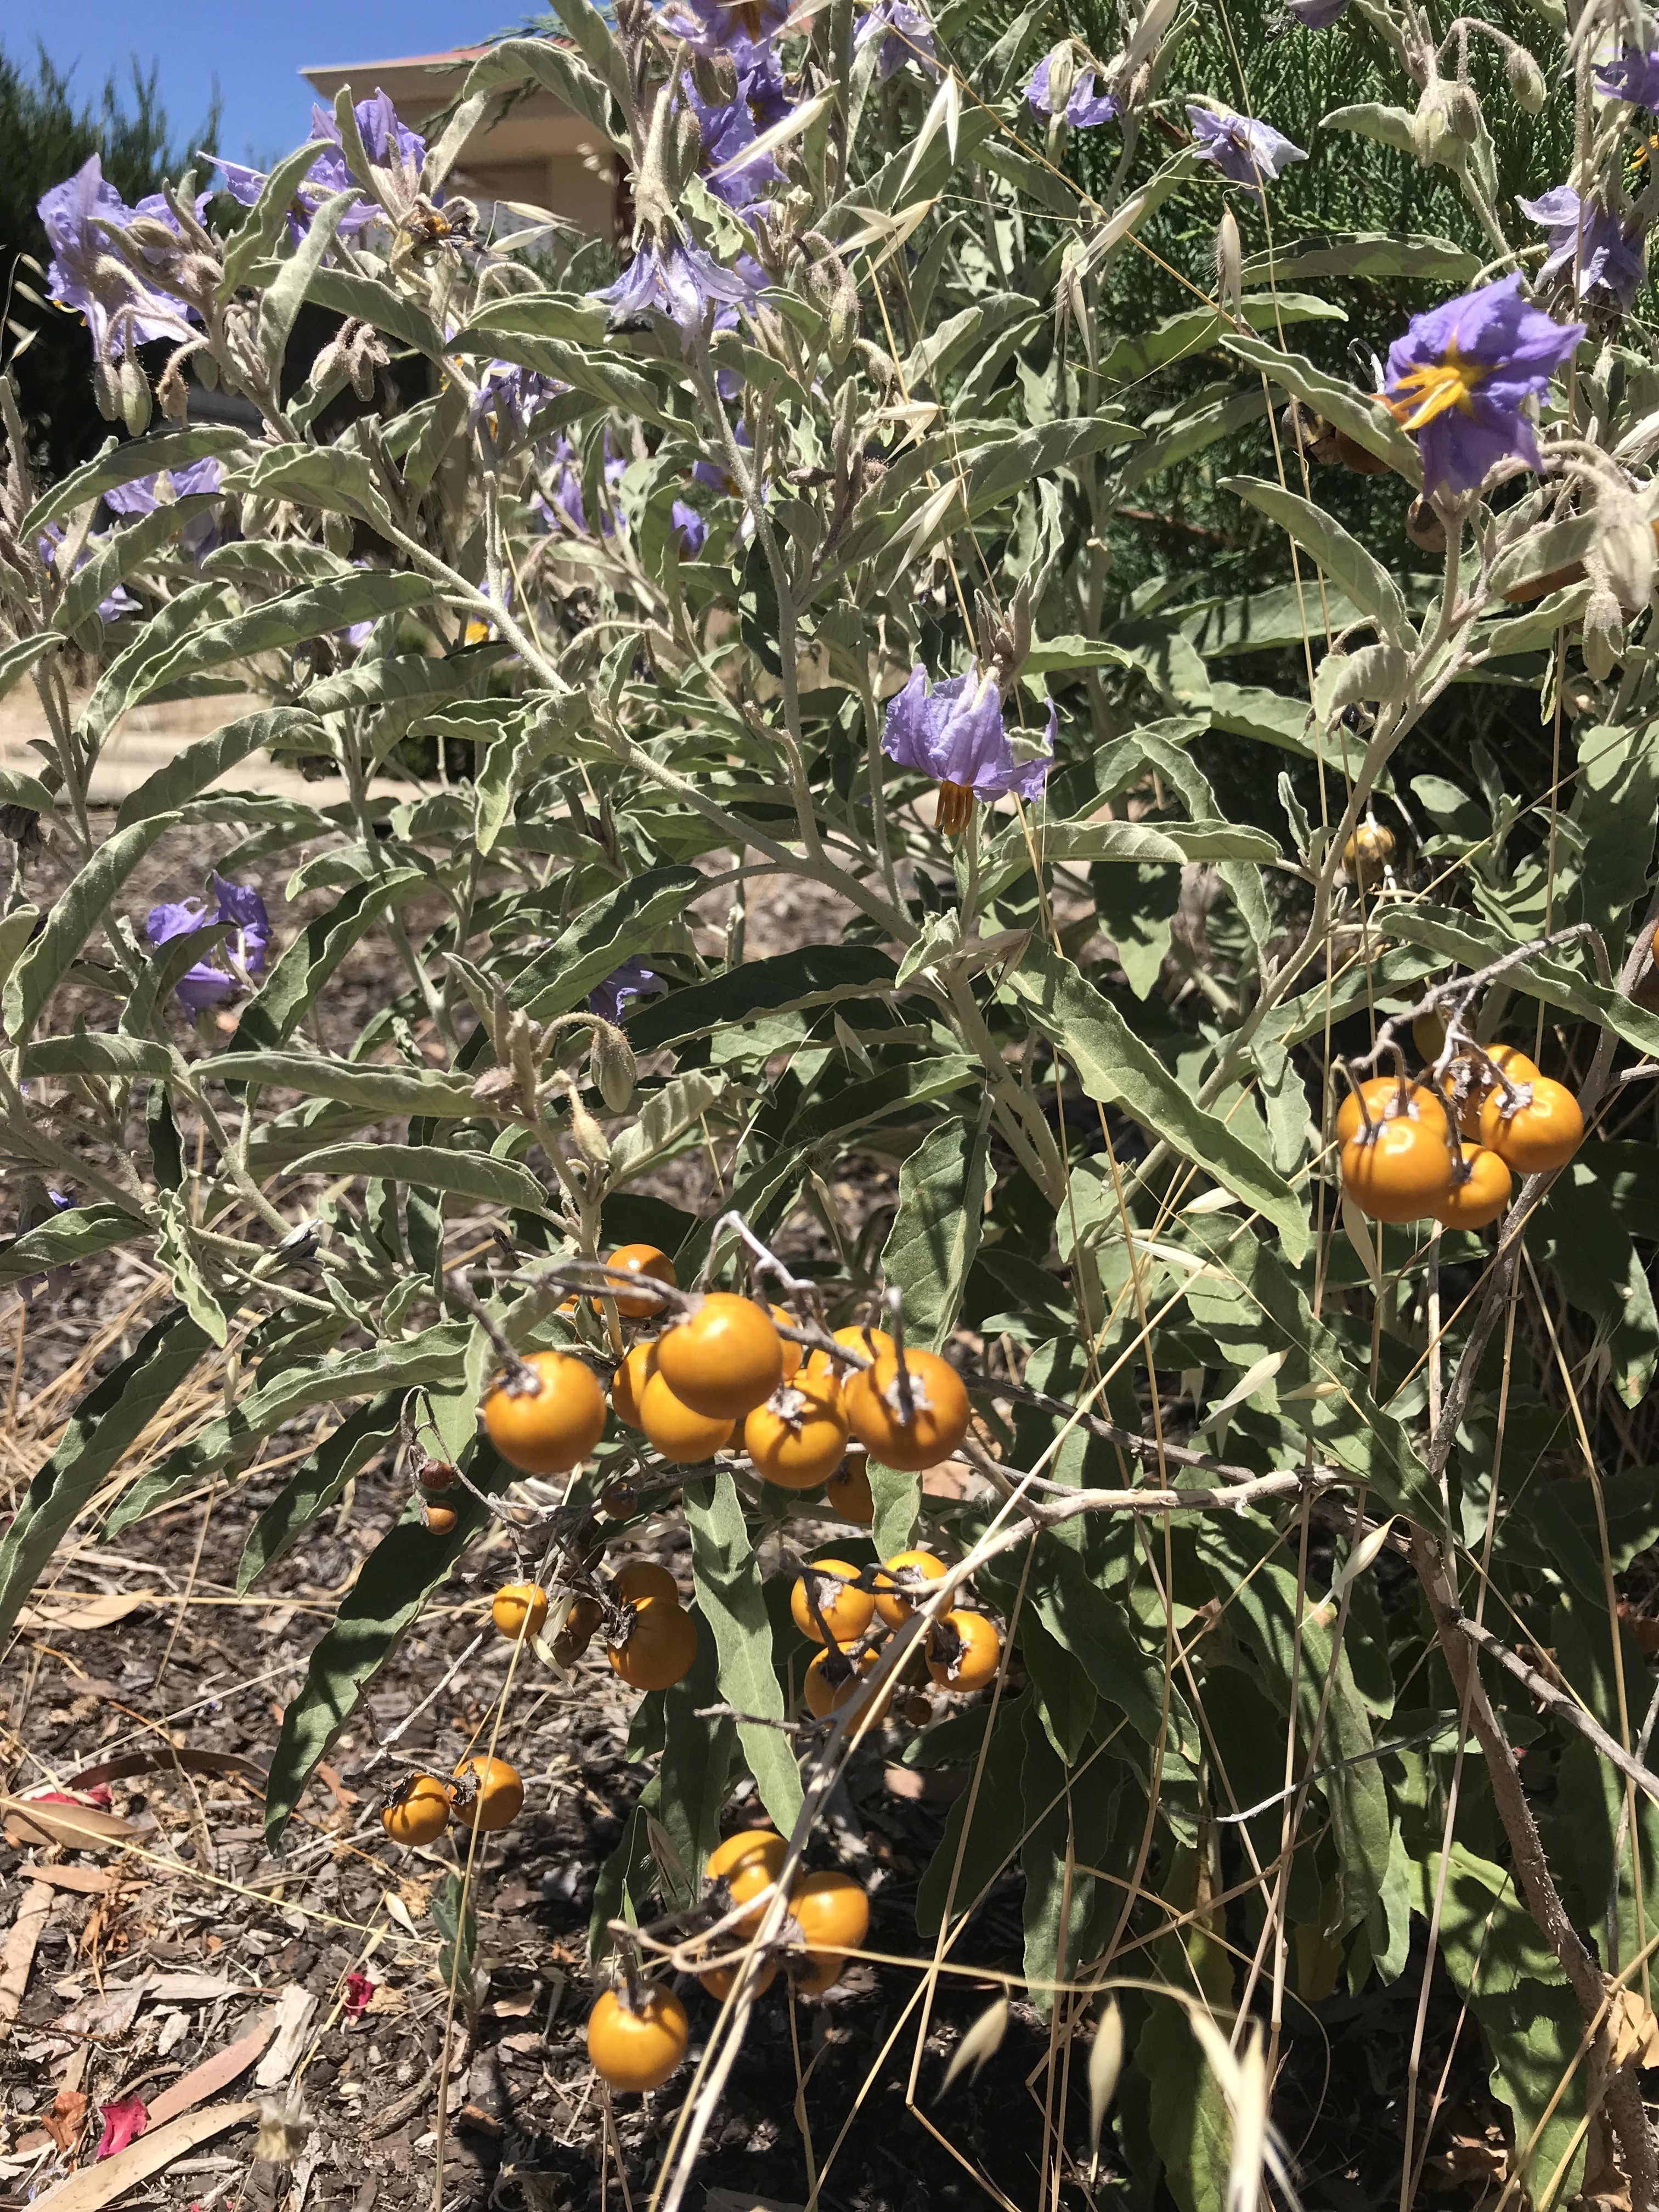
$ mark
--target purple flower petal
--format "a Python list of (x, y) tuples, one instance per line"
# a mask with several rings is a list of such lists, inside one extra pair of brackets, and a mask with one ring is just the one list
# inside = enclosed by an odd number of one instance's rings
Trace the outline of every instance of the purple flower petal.
[(1612, 62), (1598, 65), (1595, 73), (1596, 88), (1606, 96), (1659, 112), (1659, 52), (1626, 46)]
[(680, 331), (682, 349), (689, 356), (695, 336), (717, 307), (747, 304), (752, 289), (737, 273), (721, 267), (698, 247), (675, 243), (665, 248), (653, 242), (641, 246), (624, 273), (611, 284), (589, 295), (609, 305), (612, 320), (654, 313), (666, 317)]
[(1574, 188), (1565, 185), (1552, 189), (1534, 200), (1520, 199), (1518, 204), (1529, 219), (1548, 232), (1550, 251), (1540, 271), (1540, 282), (1544, 284), (1576, 268), (1576, 294), (1583, 301), (1597, 289), (1611, 298), (1621, 310), (1628, 311), (1646, 274), (1644, 234), (1638, 219), (1632, 215), (1628, 222), (1602, 206), (1583, 201)]
[(677, 534), (679, 556), (684, 560), (695, 560), (700, 556), (708, 535), (708, 525), (696, 507), (677, 498), (672, 504), (671, 518)]
[[(1082, 73), (1075, 81), (1066, 100), (1066, 120), (1074, 128), (1091, 127), (1116, 118), (1120, 112), (1118, 101), (1108, 93), (1095, 96), (1096, 72), (1091, 69)], [(1052, 118), (1054, 112), (1049, 89), (1051, 57), (1045, 56), (1034, 70), (1026, 87), (1026, 99), (1034, 114)]]
[(1194, 134), (1194, 158), (1216, 167), (1226, 179), (1259, 195), (1261, 184), (1276, 180), (1289, 162), (1307, 160), (1308, 155), (1265, 122), (1225, 111), (1218, 112), (1189, 102), (1186, 110)]
[(884, 752), (897, 764), (988, 799), (1016, 793), (1029, 799), (1041, 795), (1052, 763), (1058, 714), (1050, 702), (1047, 755), (1030, 760), (1018, 760), (1006, 731), (1002, 708), (994, 679), (980, 677), (976, 668), (929, 688), (926, 669), (918, 664), (902, 690), (888, 702), (882, 740)]
[(1521, 299), (1519, 273), (1457, 298), (1413, 319), (1406, 334), (1390, 346), (1384, 402), (1403, 428), (1419, 438), (1427, 491), (1474, 489), (1498, 462), (1513, 454), (1535, 469), (1540, 464), (1534, 429), (1521, 410), (1523, 401), (1541, 397), (1586, 332), (1583, 324), (1560, 325)]
[(878, 0), (861, 19), (854, 33), (854, 49), (864, 47), (872, 39), (881, 39), (878, 68), (880, 80), (886, 82), (908, 60), (915, 60), (924, 71), (937, 76), (939, 70), (932, 26), (927, 17), (908, 0)]
[(625, 1006), (639, 997), (666, 992), (668, 987), (665, 980), (648, 969), (641, 957), (635, 956), (627, 960), (591, 991), (586, 1002), (588, 1010), (616, 1025), (623, 1022)]

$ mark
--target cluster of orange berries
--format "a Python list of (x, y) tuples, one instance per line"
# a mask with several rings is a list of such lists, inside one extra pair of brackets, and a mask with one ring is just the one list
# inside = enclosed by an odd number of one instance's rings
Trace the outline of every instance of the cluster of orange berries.
[[(965, 1388), (950, 1363), (928, 1352), (907, 1352), (902, 1379), (896, 1341), (881, 1331), (846, 1328), (834, 1340), (850, 1354), (843, 1362), (779, 1334), (793, 1316), (735, 1294), (713, 1291), (696, 1297), (626, 1353), (612, 1376), (611, 1403), (621, 1421), (642, 1433), (664, 1460), (694, 1466), (740, 1443), (758, 1472), (781, 1487), (803, 1491), (836, 1480), (854, 1443), (889, 1467), (918, 1473), (949, 1459), (968, 1432), (969, 1407)], [(554, 1350), (533, 1352), (486, 1395), (483, 1409), (487, 1433), (500, 1455), (522, 1472), (543, 1475), (568, 1472), (592, 1451), (605, 1429), (607, 1406), (599, 1382), (582, 1359)], [(672, 1261), (654, 1247), (641, 1244), (619, 1249), (605, 1264), (611, 1272), (676, 1286)], [(621, 1316), (636, 1321), (660, 1314), (665, 1302), (644, 1288), (610, 1294)], [(856, 1468), (842, 1474), (851, 1504), (864, 1504), (868, 1480)]]
[[(810, 1713), (820, 1718), (862, 1704), (867, 1694), (863, 1679), (878, 1662), (882, 1632), (901, 1626), (946, 1570), (944, 1561), (921, 1550), (906, 1550), (864, 1573), (845, 1560), (817, 1559), (805, 1569), (791, 1591), (791, 1614), (800, 1632), (823, 1647), (808, 1664), (802, 1693)], [(928, 1626), (925, 1646), (929, 1674), (939, 1687), (964, 1694), (981, 1690), (994, 1679), (1001, 1658), (999, 1631), (982, 1613), (963, 1607), (942, 1614)], [(899, 1684), (896, 1672), (884, 1686), (869, 1717), (872, 1723), (883, 1718)]]
[[(1541, 1074), (1530, 1058), (1510, 1046), (1461, 1053), (1449, 1062), (1437, 1086), (1393, 1074), (1368, 1079), (1344, 1098), (1336, 1120), (1343, 1187), (1364, 1212), (1386, 1224), (1433, 1219), (1449, 1228), (1476, 1230), (1494, 1221), (1510, 1204), (1515, 1172), (1528, 1175), (1557, 1170), (1571, 1159), (1583, 1137), (1583, 1116), (1571, 1091)], [(1431, 1042), (1435, 1023), (1420, 1041)]]
[(447, 1782), (422, 1771), (409, 1775), (387, 1798), (381, 1809), (382, 1827), (390, 1840), (410, 1847), (434, 1843), (453, 1820), (485, 1833), (508, 1826), (523, 1808), (524, 1790), (520, 1776), (508, 1762), (488, 1755), (465, 1758)]
[[(638, 2093), (661, 2086), (684, 2058), (690, 2033), (685, 2008), (673, 1990), (659, 1981), (635, 1993), (625, 1988), (604, 1992), (592, 2010), (587, 2027), (588, 2057), (603, 2079), (615, 2090)], [(838, 1981), (869, 1930), (869, 1905), (862, 1887), (848, 1875), (831, 1871), (802, 1874), (792, 1886), (787, 1905), (790, 1942), (782, 1954), (792, 1985), (799, 1995), (820, 1995)], [(737, 1907), (747, 1907), (729, 1934), (732, 1942), (746, 1940), (757, 1929), (786, 1861), (787, 1847), (782, 1836), (767, 1829), (736, 1832), (716, 1848), (708, 1859), (708, 1902), (723, 1917)], [(705, 1988), (723, 2001), (738, 1978), (736, 1967), (710, 1967), (698, 1976)], [(777, 1960), (767, 1958), (753, 1993), (764, 1993), (776, 1977)]]

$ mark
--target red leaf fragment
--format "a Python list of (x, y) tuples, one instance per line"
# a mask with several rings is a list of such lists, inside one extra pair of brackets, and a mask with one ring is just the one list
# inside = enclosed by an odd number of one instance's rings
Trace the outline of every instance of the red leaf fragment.
[(99, 2106), (104, 2127), (94, 2158), (101, 2160), (120, 2152), (145, 2130), (149, 2122), (149, 2112), (142, 2098), (137, 2094)]

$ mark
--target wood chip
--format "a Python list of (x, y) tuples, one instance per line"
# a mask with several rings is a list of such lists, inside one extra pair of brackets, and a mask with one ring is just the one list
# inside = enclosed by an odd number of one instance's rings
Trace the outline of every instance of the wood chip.
[(28, 1862), (20, 1870), (20, 1875), (33, 1881), (46, 1884), (55, 1888), (95, 1895), (106, 1894), (112, 1887), (114, 1878), (108, 1869), (69, 1864), (48, 1866)]
[(150, 1994), (159, 2002), (179, 2003), (202, 2002), (239, 1995), (258, 1995), (264, 1992), (223, 1975), (210, 1975), (194, 1972), (158, 1975), (151, 1984)]
[(112, 1626), (152, 1601), (150, 1594), (101, 1595), (65, 1591), (52, 1594), (38, 1602), (21, 1607), (16, 1626), (22, 1631), (88, 1631)]
[(258, 2108), (252, 2102), (236, 2102), (217, 2106), (179, 2118), (160, 2128), (152, 2127), (124, 2150), (76, 2173), (34, 2202), (33, 2212), (97, 2212), (191, 2149), (229, 2128), (252, 2120)]
[(84, 2035), (100, 2039), (113, 2039), (129, 2032), (150, 1983), (143, 1975), (132, 1983), (107, 1984), (101, 1995), (94, 1995), (73, 2005), (53, 2025), (57, 2033)]
[(276, 2031), (279, 2014), (273, 2009), (252, 2030), (173, 2081), (149, 2106), (151, 2127), (163, 2124), (222, 2090), (247, 2070), (259, 2057)]
[(163, 1750), (148, 1749), (130, 1753), (83, 1769), (67, 1778), (66, 1789), (89, 1790), (100, 1784), (158, 1771), (164, 1772), (180, 1769), (188, 1773), (210, 1775), (232, 1772), (249, 1780), (263, 1792), (268, 1777), (264, 1767), (254, 1760), (235, 1753), (190, 1747), (168, 1747)]
[(282, 1991), (277, 2002), (276, 2038), (259, 2064), (254, 2077), (257, 2087), (270, 2091), (288, 2083), (305, 2049), (310, 2026), (318, 2006), (318, 1998), (298, 1984), (290, 1984)]
[(0, 1956), (0, 2036), (4, 2034), (16, 2018), (25, 1996), (40, 1935), (50, 1914), (54, 1893), (46, 1884), (31, 1881), (22, 1891), (18, 1908)]
[(37, 1848), (58, 1843), (71, 1850), (106, 1850), (138, 1832), (131, 1822), (98, 1808), (68, 1802), (49, 1802), (7, 1797), (0, 1800), (5, 1810), (4, 1832), (9, 1842)]

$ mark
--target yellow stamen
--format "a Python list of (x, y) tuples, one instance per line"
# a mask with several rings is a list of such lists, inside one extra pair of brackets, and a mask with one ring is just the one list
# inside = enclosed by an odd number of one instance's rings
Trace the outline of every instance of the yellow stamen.
[(1461, 359), (1454, 341), (1443, 361), (1411, 369), (1382, 398), (1382, 403), (1407, 432), (1416, 432), (1454, 408), (1472, 415), (1474, 394), (1491, 372), (1489, 365)]
[(971, 819), (975, 795), (969, 786), (947, 781), (940, 783), (936, 813), (936, 827), (945, 836), (954, 838), (964, 834)]

